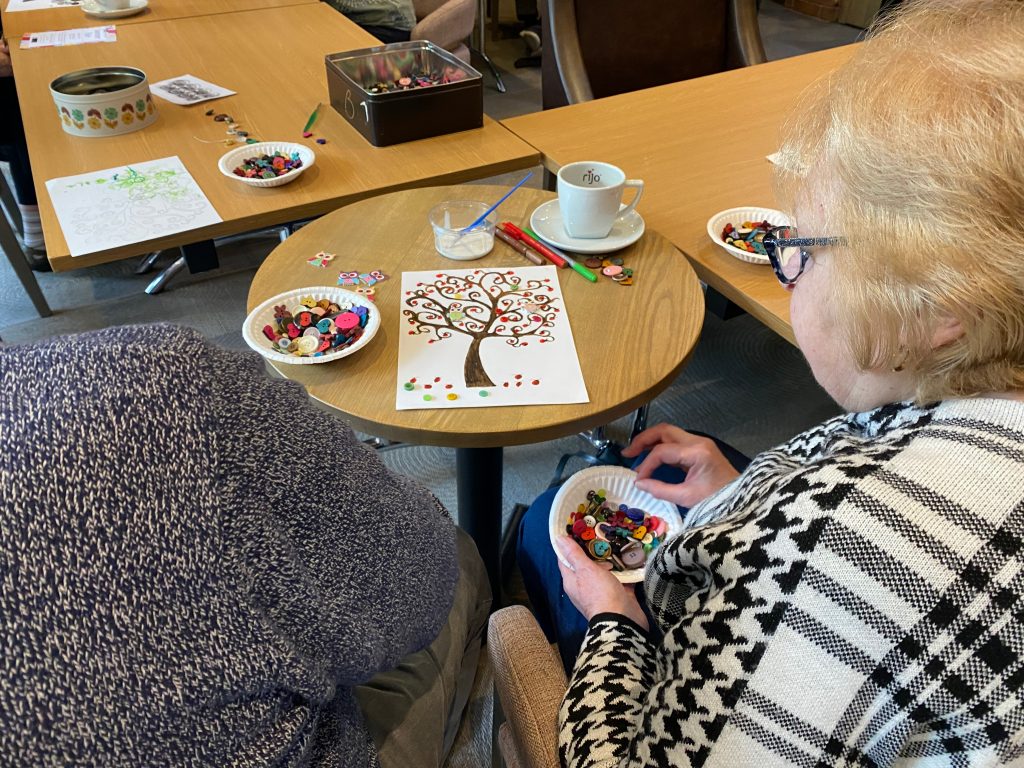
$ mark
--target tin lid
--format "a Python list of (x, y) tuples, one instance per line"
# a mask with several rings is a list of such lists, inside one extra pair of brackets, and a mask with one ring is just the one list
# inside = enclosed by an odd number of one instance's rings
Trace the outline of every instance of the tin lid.
[(138, 69), (122, 66), (105, 66), (74, 71), (60, 76), (53, 80), (50, 85), (51, 91), (65, 95), (82, 96), (115, 92), (134, 87), (146, 80), (146, 74)]

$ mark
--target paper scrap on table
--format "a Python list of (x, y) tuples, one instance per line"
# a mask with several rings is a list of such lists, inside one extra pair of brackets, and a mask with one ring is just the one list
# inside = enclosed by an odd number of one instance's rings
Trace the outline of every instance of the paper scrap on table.
[(9, 0), (6, 10), (8, 12), (25, 11), (64, 7), (79, 6), (83, 0)]
[(72, 256), (80, 256), (99, 251), (146, 241), (218, 223), (222, 219), (178, 157), (173, 156), (131, 165), (47, 180), (46, 186)]
[(74, 29), (67, 30), (27, 33), (22, 36), (20, 42), (20, 48), (59, 47), (98, 43), (112, 43), (117, 41), (116, 28), (113, 24), (109, 26)]
[(774, 165), (777, 165), (781, 157), (781, 153), (782, 152), (778, 151), (773, 153), (766, 156), (767, 160)]
[(528, 267), (439, 270), (402, 273), (396, 406), (398, 410), (576, 403), (589, 401), (555, 267)]
[(172, 103), (180, 105), (189, 105), (232, 95), (237, 93), (187, 74), (158, 82), (151, 85), (152, 93)]

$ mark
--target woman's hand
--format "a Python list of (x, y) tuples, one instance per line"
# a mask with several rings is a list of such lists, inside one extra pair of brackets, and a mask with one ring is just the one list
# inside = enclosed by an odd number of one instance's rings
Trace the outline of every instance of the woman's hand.
[[(713, 494), (740, 475), (736, 471), (711, 439), (693, 435), (675, 426), (663, 423), (640, 432), (622, 453), (624, 457), (633, 458), (648, 450), (648, 455), (637, 469), (636, 487), (651, 494), (657, 498), (670, 501), (684, 507), (691, 507)], [(687, 473), (683, 483), (675, 484), (651, 479), (652, 473), (663, 464), (678, 467)]]
[[(589, 622), (596, 615), (602, 613), (614, 613), (626, 616), (645, 630), (649, 629), (648, 621), (635, 595), (633, 585), (623, 584), (610, 571), (606, 570), (590, 559), (580, 546), (569, 536), (564, 535), (555, 539), (560, 555), (558, 563), (564, 590), (573, 604)], [(563, 560), (568, 562), (570, 567), (566, 567)]]

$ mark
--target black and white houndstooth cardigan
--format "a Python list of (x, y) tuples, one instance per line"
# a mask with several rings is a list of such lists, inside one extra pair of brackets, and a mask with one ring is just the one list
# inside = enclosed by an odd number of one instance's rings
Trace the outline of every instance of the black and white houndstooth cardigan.
[(119, 328), (0, 352), (0, 766), (25, 767), (365, 767), (378, 761), (350, 689), (433, 639), (447, 617), (457, 576), (454, 523), (427, 490), (389, 472), (343, 423), (312, 407), (300, 385), (266, 379), (260, 357), (220, 350), (192, 331), (164, 326)]
[(703, 766), (707, 768), (861, 766), (1024, 766), (1024, 404), (1001, 399), (952, 400), (922, 409), (905, 403), (835, 418), (758, 457), (736, 481), (689, 511), (684, 532), (666, 543), (649, 565), (645, 583), (649, 606), (664, 637), (657, 644), (626, 618), (608, 613), (593, 618), (560, 711), (560, 753), (566, 766)]

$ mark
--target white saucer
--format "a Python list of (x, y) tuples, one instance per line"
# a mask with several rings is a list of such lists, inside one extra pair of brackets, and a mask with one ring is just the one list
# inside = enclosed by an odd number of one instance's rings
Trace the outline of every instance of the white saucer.
[(80, 6), (86, 15), (97, 18), (106, 19), (111, 19), (127, 17), (140, 13), (148, 7), (148, 0), (130, 0), (129, 8), (116, 10), (109, 10), (102, 7), (97, 0), (84, 0)]
[(574, 238), (566, 233), (557, 199), (553, 199), (539, 206), (531, 215), (530, 224), (532, 230), (544, 241), (558, 248), (582, 254), (602, 254), (622, 249), (636, 242), (645, 233), (645, 223), (640, 214), (634, 211), (616, 221), (609, 235), (605, 238), (595, 239)]

